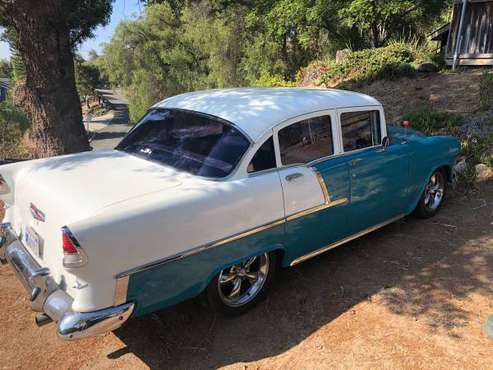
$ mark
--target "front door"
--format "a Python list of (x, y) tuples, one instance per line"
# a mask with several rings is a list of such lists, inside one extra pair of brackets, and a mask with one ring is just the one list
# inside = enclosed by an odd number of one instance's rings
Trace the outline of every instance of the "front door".
[(289, 260), (294, 260), (326, 246), (346, 236), (347, 232), (347, 222), (344, 210), (348, 203), (349, 193), (349, 174), (346, 166), (339, 163), (333, 155), (338, 148), (333, 147), (339, 142), (334, 140), (338, 132), (335, 126), (336, 121), (334, 110), (306, 117), (295, 122), (291, 122), (275, 130), (278, 149), (278, 161), (282, 166), (279, 171), (284, 197), (286, 222), (285, 242)]

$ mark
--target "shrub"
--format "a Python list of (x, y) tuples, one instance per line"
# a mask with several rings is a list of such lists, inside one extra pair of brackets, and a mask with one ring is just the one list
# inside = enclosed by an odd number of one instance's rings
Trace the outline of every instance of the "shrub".
[(285, 80), (282, 76), (276, 75), (272, 75), (264, 74), (258, 79), (257, 80), (254, 85), (258, 87), (294, 87), (296, 86), (296, 82)]
[(474, 136), (466, 139), (462, 141), (461, 150), (462, 154), (467, 160), (473, 164), (483, 163), (493, 168), (493, 134), (489, 136), (482, 138), (478, 136)]
[(489, 71), (485, 71), (481, 76), (480, 85), (480, 104), (482, 109), (493, 109), (493, 72)]
[(0, 159), (8, 159), (27, 158), (28, 154), (23, 149), (21, 143), (23, 134), (29, 128), (29, 121), (21, 110), (12, 106), (9, 101), (0, 102)]
[(334, 61), (329, 62), (327, 70), (321, 77), (321, 82), (329, 86), (335, 86), (345, 82), (369, 82), (380, 79), (394, 79), (406, 76), (413, 76), (416, 72), (412, 63), (415, 59), (415, 53), (411, 45), (400, 42), (394, 42), (390, 45), (382, 48), (367, 49), (350, 53), (344, 60), (338, 63)]
[(463, 122), (463, 117), (459, 114), (433, 110), (430, 108), (425, 108), (417, 111), (407, 113), (403, 116), (403, 120), (409, 121), (411, 127), (428, 135), (433, 134), (446, 132), (450, 133)]

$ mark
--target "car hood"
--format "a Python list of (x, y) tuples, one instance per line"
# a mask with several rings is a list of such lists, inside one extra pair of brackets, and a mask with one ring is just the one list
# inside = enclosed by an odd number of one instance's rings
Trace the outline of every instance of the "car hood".
[(25, 204), (37, 201), (45, 204), (36, 204), (37, 207), (50, 208), (55, 207), (70, 207), (71, 213), (80, 217), (88, 216), (106, 207), (134, 198), (180, 186), (182, 182), (191, 176), (177, 171), (169, 167), (163, 166), (120, 151), (112, 150), (104, 150), (77, 154), (27, 162), (21, 176), (16, 182), (15, 196), (17, 203)]

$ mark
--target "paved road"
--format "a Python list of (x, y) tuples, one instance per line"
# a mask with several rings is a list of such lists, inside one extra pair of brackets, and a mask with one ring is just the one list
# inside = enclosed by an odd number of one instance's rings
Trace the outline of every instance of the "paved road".
[(98, 91), (109, 106), (110, 110), (106, 115), (94, 119), (90, 125), (90, 130), (95, 134), (92, 137), (91, 145), (95, 150), (104, 149), (110, 149), (115, 147), (132, 127), (129, 123), (128, 106), (128, 102), (123, 96), (112, 90), (105, 90), (99, 89)]

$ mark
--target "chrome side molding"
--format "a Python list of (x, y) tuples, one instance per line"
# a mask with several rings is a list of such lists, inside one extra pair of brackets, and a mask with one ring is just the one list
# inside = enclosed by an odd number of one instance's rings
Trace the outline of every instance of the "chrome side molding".
[(385, 226), (398, 220), (406, 216), (404, 214), (400, 214), (400, 215), (376, 225), (361, 231), (329, 245), (314, 251), (300, 257), (291, 262), (290, 266), (293, 266), (297, 264), (319, 255), (341, 245), (349, 242), (360, 237)]

